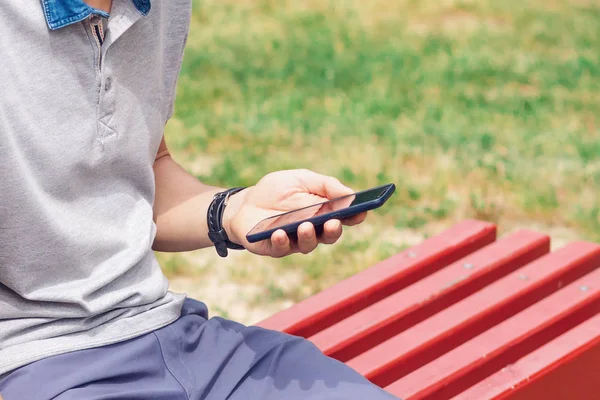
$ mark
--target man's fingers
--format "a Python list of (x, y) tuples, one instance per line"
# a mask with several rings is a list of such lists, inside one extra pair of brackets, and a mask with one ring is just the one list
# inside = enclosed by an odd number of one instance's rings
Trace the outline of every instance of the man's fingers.
[[(333, 244), (342, 236), (342, 221), (335, 219), (327, 221), (323, 226), (323, 230), (318, 238), (313, 224), (309, 222), (302, 223), (298, 228), (296, 236), (297, 238), (293, 243), (289, 238), (286, 232), (280, 229), (273, 233), (271, 237), (271, 247), (270, 255), (276, 258), (283, 257), (295, 252), (300, 252), (304, 254), (310, 253), (317, 247), (319, 243), (328, 244)], [(361, 214), (356, 219), (357, 223), (365, 219)]]
[(309, 253), (315, 249), (318, 245), (318, 241), (314, 227), (310, 222), (305, 222), (300, 225), (298, 229), (297, 236), (298, 237), (297, 242), (298, 250), (305, 254)]
[(343, 224), (349, 226), (351, 226), (356, 225), (361, 223), (366, 219), (367, 213), (368, 212), (364, 212), (343, 220)]
[(279, 229), (272, 234), (271, 239), (271, 256), (276, 258), (283, 257), (287, 255), (291, 252), (291, 244), (286, 232), (281, 229)]
[(324, 226), (323, 232), (320, 239), (321, 243), (328, 244), (332, 244), (336, 242), (341, 236), (342, 232), (342, 224), (339, 220), (330, 220), (325, 223)]

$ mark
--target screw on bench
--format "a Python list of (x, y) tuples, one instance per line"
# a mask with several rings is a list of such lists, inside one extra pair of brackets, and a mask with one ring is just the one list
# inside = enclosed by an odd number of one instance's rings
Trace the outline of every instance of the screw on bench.
[(582, 285), (582, 287), (581, 285), (579, 289), (581, 289), (579, 290), (585, 292), (589, 290), (589, 287), (585, 285)]
[(407, 256), (410, 258), (416, 258), (417, 256), (418, 255), (414, 252), (410, 251), (411, 252), (408, 252)]
[(464, 265), (463, 263), (463, 268), (468, 269), (473, 269), (474, 267), (474, 265), (470, 263), (465, 263)]

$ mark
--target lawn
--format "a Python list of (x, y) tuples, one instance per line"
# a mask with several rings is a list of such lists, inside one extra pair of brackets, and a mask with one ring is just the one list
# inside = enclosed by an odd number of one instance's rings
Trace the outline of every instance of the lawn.
[[(174, 118), (167, 125), (166, 138), (177, 161), (203, 181), (220, 186), (251, 185), (269, 171), (301, 167), (336, 176), (356, 189), (394, 181), (398, 191), (387, 206), (371, 214), (364, 226), (348, 229), (339, 245), (319, 249), (309, 256), (296, 255), (282, 260), (269, 260), (238, 253), (230, 260), (220, 260), (209, 250), (180, 255), (158, 254), (176, 289), (185, 288), (209, 303), (213, 312), (250, 322), (332, 284), (466, 218), (479, 218), (499, 223), (501, 235), (516, 228), (542, 229), (555, 235), (558, 242), (579, 239), (600, 241), (600, 204), (596, 200), (600, 178), (600, 3), (589, 1), (322, 0), (283, 1), (195, 0), (193, 18), (179, 84)], [(228, 287), (233, 300), (221, 302)]]

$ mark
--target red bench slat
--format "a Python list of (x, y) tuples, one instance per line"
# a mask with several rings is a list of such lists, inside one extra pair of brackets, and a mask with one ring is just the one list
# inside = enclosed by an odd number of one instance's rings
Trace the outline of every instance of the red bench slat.
[[(539, 347), (600, 312), (600, 270), (596, 270), (587, 275), (469, 341), (387, 387), (387, 391), (408, 400), (424, 399), (433, 400), (447, 399), (461, 392), (505, 366), (514, 362)], [(588, 290), (580, 290), (583, 285)]]
[(514, 233), (477, 251), (388, 297), (329, 327), (308, 339), (315, 343), (324, 353), (344, 362), (361, 353), (468, 296), (490, 283), (549, 252), (550, 248), (550, 240), (548, 236), (535, 232), (523, 230)]
[(508, 399), (515, 400), (560, 400), (564, 399), (595, 400), (599, 398), (600, 388), (599, 370), (600, 362), (600, 313), (522, 358), (513, 364), (509, 365), (456, 396), (454, 400)]
[(259, 323), (258, 326), (277, 330), (304, 337), (308, 337), (379, 301), (476, 250), (494, 241), (496, 236), (496, 228), (493, 224), (472, 220), (467, 220), (436, 236), (430, 238), (418, 245), (359, 273)]
[(347, 364), (380, 386), (386, 386), (417, 369), (442, 354), (456, 347), (557, 290), (561, 287), (583, 276), (600, 265), (600, 246), (590, 243), (581, 242), (571, 244), (555, 252), (542, 257), (528, 265), (502, 278), (468, 297), (384, 342), (348, 361)]

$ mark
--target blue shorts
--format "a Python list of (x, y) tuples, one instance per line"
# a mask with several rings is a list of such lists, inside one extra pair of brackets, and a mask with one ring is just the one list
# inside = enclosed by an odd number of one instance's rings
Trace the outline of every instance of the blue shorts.
[(128, 341), (97, 348), (72, 352), (47, 358), (22, 367), (8, 374), (0, 383), (0, 393), (4, 400), (43, 400), (48, 399), (71, 400), (98, 400), (102, 399), (155, 400), (198, 399), (215, 400), (283, 399), (288, 400), (302, 399), (379, 400), (398, 399), (379, 388), (342, 363), (325, 356), (307, 340), (286, 334), (257, 327), (249, 327), (217, 317), (207, 319), (207, 307), (202, 303), (187, 298), (181, 317), (173, 323), (156, 331)]

